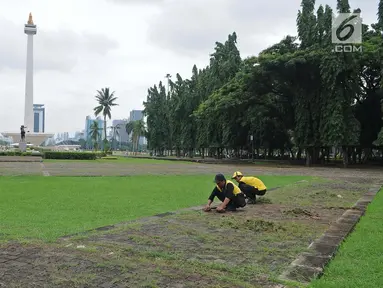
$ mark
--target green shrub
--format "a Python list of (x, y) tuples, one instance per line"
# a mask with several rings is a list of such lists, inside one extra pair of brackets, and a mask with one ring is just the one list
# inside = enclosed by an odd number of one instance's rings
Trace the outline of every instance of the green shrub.
[(42, 156), (42, 154), (40, 152), (36, 151), (20, 152), (22, 151), (0, 151), (0, 156)]
[(44, 152), (44, 158), (47, 159), (52, 159), (71, 160), (96, 160), (98, 157), (98, 153), (92, 152), (75, 152), (69, 151), (71, 152), (51, 151), (48, 151)]
[(42, 147), (34, 147), (34, 150), (37, 151), (38, 151), (43, 154), (44, 152), (49, 151), (50, 151), (50, 149)]
[(97, 156), (97, 158), (100, 158), (108, 156), (108, 154), (104, 151), (97, 151), (99, 152), (95, 152)]

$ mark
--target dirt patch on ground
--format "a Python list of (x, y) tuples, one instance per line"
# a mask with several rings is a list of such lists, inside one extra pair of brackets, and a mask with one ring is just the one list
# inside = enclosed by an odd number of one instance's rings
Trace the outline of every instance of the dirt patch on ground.
[(152, 217), (143, 221), (124, 223), (108, 230), (100, 230), (74, 237), (64, 238), (54, 244), (4, 244), (0, 251), (0, 287), (173, 287), (177, 288), (198, 287), (275, 287), (277, 277), (301, 252), (305, 251), (310, 243), (321, 235), (344, 211), (345, 207), (350, 207), (368, 190), (368, 184), (358, 183), (353, 176), (345, 180), (295, 183), (267, 193), (258, 204), (248, 206), (234, 213), (219, 214), (214, 211), (207, 213), (200, 211), (184, 211), (177, 214), (165, 214), (160, 217)]
[(284, 210), (283, 212), (284, 214), (291, 215), (296, 216), (294, 217), (304, 216), (316, 219), (320, 219), (319, 215), (305, 209), (299, 208), (292, 208), (294, 209)]

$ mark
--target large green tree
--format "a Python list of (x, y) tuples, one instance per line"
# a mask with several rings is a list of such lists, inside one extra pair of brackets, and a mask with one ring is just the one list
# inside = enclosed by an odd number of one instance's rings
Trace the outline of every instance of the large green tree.
[[(161, 82), (148, 89), (147, 101), (144, 102), (147, 121), (149, 148), (156, 154), (163, 155), (175, 152), (177, 156), (188, 155), (239, 157), (256, 153), (258, 157), (283, 157), (287, 153), (292, 158), (301, 159), (301, 155), (305, 154), (307, 164), (324, 162), (334, 152), (340, 151), (345, 165), (370, 159), (374, 149), (383, 144), (382, 116), (382, 62), (383, 0), (379, 1), (377, 9), (377, 22), (369, 26), (363, 24), (363, 53), (335, 52), (331, 37), (333, 9), (328, 5), (321, 5), (315, 10), (315, 0), (302, 0), (296, 19), (297, 35), (286, 37), (262, 51), (259, 55), (242, 59), (238, 50), (236, 33), (230, 34), (224, 43), (216, 42), (208, 65), (201, 69), (193, 66), (191, 79), (186, 79), (177, 74), (174, 80), (168, 78), (168, 92)], [(362, 12), (356, 7), (354, 11), (347, 0), (334, 1), (336, 12)]]

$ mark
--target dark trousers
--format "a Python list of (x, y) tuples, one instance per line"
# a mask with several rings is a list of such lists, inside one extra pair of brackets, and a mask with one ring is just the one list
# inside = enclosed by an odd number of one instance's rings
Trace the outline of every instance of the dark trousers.
[(239, 193), (241, 194), (238, 194), (232, 198), (227, 206), (227, 210), (234, 211), (238, 208), (244, 207), (246, 206), (246, 202), (245, 195), (243, 193)]
[(256, 195), (263, 196), (265, 195), (266, 191), (266, 189), (262, 190), (260, 190), (256, 189)]
[(266, 191), (266, 189), (262, 190), (258, 190), (258, 189), (252, 186), (246, 186), (248, 187), (244, 187), (241, 189), (244, 194), (245, 194), (247, 198), (254, 200), (256, 199), (256, 195), (263, 196), (265, 195)]

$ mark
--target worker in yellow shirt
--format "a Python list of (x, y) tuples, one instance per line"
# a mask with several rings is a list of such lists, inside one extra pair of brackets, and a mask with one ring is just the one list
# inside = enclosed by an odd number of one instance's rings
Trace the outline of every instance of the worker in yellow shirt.
[(244, 207), (246, 206), (246, 202), (245, 195), (241, 191), (238, 186), (237, 186), (231, 181), (226, 179), (223, 174), (217, 174), (214, 181), (216, 185), (208, 198), (208, 202), (204, 209), (207, 212), (211, 210), (211, 205), (216, 197), (222, 202), (216, 209), (217, 212), (236, 211), (237, 208)]
[(239, 171), (237, 171), (233, 173), (232, 179), (234, 179), (238, 182), (238, 186), (243, 193), (245, 194), (247, 199), (248, 199), (247, 204), (255, 204), (256, 202), (256, 195), (262, 196), (265, 195), (267, 188), (263, 182), (259, 179), (255, 177), (246, 177)]

